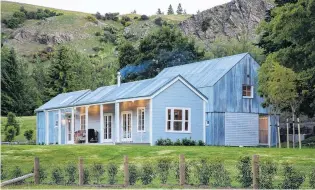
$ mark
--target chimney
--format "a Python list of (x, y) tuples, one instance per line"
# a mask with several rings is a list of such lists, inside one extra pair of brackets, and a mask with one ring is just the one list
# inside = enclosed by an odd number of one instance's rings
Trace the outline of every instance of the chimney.
[(117, 72), (117, 86), (119, 87), (121, 83), (121, 76), (120, 72)]

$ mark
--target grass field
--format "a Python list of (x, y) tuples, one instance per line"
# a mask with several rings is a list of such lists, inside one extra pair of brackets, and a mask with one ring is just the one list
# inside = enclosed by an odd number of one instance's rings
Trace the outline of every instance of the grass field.
[[(24, 133), (25, 131), (30, 129), (34, 131), (33, 136), (33, 140), (35, 140), (36, 132), (36, 116), (27, 116), (23, 117), (17, 117), (18, 122), (19, 120), (20, 126), (20, 135), (16, 136), (14, 141), (17, 141), (22, 142), (26, 141), (25, 136), (24, 138)], [(4, 133), (5, 125), (7, 122), (7, 118), (5, 117), (1, 117), (1, 140), (4, 141)]]
[[(293, 149), (261, 148), (218, 147), (212, 147), (208, 146), (202, 147), (172, 147), (129, 145), (112, 146), (92, 145), (64, 145), (60, 146), (56, 145), (47, 146), (41, 145), (3, 145), (1, 149), (2, 156), (1, 161), (5, 170), (9, 172), (14, 166), (20, 166), (24, 172), (30, 171), (33, 166), (33, 160), (35, 156), (39, 157), (41, 166), (45, 168), (54, 168), (58, 166), (62, 168), (69, 162), (77, 164), (79, 157), (83, 157), (85, 166), (89, 167), (94, 163), (101, 163), (105, 165), (109, 163), (116, 163), (122, 167), (123, 159), (123, 155), (128, 155), (130, 162), (136, 164), (148, 162), (155, 164), (158, 158), (167, 157), (177, 160), (179, 154), (184, 154), (187, 161), (194, 161), (203, 158), (207, 159), (213, 162), (218, 160), (223, 161), (225, 166), (231, 175), (232, 181), (232, 187), (239, 188), (240, 186), (236, 179), (237, 175), (236, 165), (239, 157), (246, 155), (251, 156), (255, 154), (260, 155), (260, 161), (271, 160), (277, 164), (279, 171), (275, 180), (278, 184), (281, 180), (281, 163), (288, 162), (293, 164), (296, 168), (307, 176), (310, 172), (312, 167), (315, 167), (315, 149), (301, 149), (303, 150)], [(308, 180), (303, 185), (303, 189), (308, 187)], [(149, 187), (157, 187), (158, 181)], [(119, 176), (119, 182), (122, 183), (122, 176)]]

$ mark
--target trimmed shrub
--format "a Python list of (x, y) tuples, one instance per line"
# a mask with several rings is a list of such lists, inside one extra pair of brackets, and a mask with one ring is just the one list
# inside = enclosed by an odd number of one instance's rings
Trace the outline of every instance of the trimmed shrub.
[(211, 176), (210, 166), (208, 162), (209, 161), (207, 161), (203, 159), (199, 161), (196, 165), (197, 174), (198, 178), (199, 184), (205, 185), (209, 185), (209, 181)]
[(130, 185), (134, 185), (136, 182), (138, 178), (138, 171), (136, 165), (131, 164), (128, 166), (129, 174), (129, 181)]
[(252, 177), (251, 164), (251, 160), (249, 156), (243, 156), (245, 157), (241, 157), (239, 161), (237, 166), (238, 172), (238, 178), (237, 178), (240, 183), (241, 183), (242, 187), (244, 187), (246, 188), (251, 186), (252, 182)]
[(94, 163), (92, 167), (92, 174), (96, 180), (97, 184), (101, 183), (100, 182), (101, 175), (102, 177), (105, 171), (104, 166), (102, 164), (98, 164)]
[[(185, 177), (186, 183), (189, 183), (191, 168), (191, 163), (187, 161), (186, 160), (185, 167)], [(175, 161), (173, 165), (173, 166), (175, 173), (175, 177), (178, 181), (179, 183), (179, 177), (180, 179), (179, 172), (179, 161)]]
[(16, 131), (15, 127), (13, 126), (8, 126), (5, 132), (5, 141), (12, 142), (15, 138), (17, 132)]
[(147, 185), (151, 183), (153, 181), (154, 177), (154, 171), (151, 163), (146, 163), (142, 165), (141, 175), (140, 178), (143, 185)]
[(143, 20), (149, 20), (149, 17), (146, 15), (141, 15), (140, 19)]
[(174, 146), (181, 146), (182, 145), (180, 139), (178, 139), (174, 142)]
[(299, 189), (299, 188), (304, 181), (305, 180), (305, 176), (303, 176), (300, 172), (296, 171), (294, 167), (293, 166), (286, 163), (283, 165), (284, 179), (282, 183), (280, 188), (287, 189)]
[(88, 169), (84, 169), (83, 172), (83, 184), (89, 184), (90, 180), (90, 174)]
[(314, 167), (311, 172), (309, 176), (309, 183), (311, 188), (314, 189), (315, 189), (315, 167)]
[(74, 164), (70, 163), (66, 166), (65, 171), (65, 173), (67, 178), (66, 181), (67, 179), (66, 183), (69, 184), (74, 184), (76, 178), (77, 170), (76, 166)]
[(277, 171), (276, 165), (270, 161), (265, 161), (260, 164), (259, 181), (259, 188), (262, 189), (273, 189), (273, 180)]
[(211, 165), (210, 168), (212, 172), (211, 176), (212, 176), (213, 181), (212, 185), (215, 187), (230, 187), (231, 185), (231, 179), (228, 172), (225, 168), (222, 162), (218, 161), (218, 162)]
[(184, 138), (183, 137), (182, 142), (181, 144), (185, 146), (195, 146), (196, 145), (196, 141), (195, 140), (191, 140), (191, 138), (187, 139), (189, 138)]
[[(47, 174), (44, 168), (42, 167), (40, 167), (39, 170), (39, 183), (43, 183), (43, 181), (47, 178)], [(33, 173), (34, 171), (34, 167), (33, 167), (31, 172)]]
[(110, 163), (107, 168), (108, 183), (111, 184), (111, 185), (116, 183), (116, 178), (118, 171), (117, 165)]
[(199, 140), (197, 144), (199, 146), (205, 146), (205, 142), (204, 142), (201, 140)]
[(167, 158), (162, 158), (158, 160), (157, 168), (157, 172), (159, 177), (162, 184), (165, 184), (167, 181), (169, 173), (169, 171), (171, 167), (171, 160)]
[(56, 169), (55, 167), (52, 171), (52, 175), (51, 178), (53, 182), (53, 183), (58, 184), (62, 184), (64, 180), (64, 177), (62, 171), (58, 166)]

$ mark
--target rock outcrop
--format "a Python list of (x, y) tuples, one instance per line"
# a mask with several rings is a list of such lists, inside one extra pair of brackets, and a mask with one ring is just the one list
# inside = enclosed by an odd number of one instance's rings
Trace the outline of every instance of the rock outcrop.
[(247, 35), (250, 39), (255, 38), (255, 31), (259, 22), (265, 18), (266, 10), (269, 10), (274, 6), (266, 0), (232, 0), (231, 2), (218, 6), (212, 8), (204, 11), (180, 23), (179, 26), (183, 32), (187, 35), (193, 35), (203, 40), (212, 41), (217, 37), (220, 36), (234, 37), (238, 38), (243, 35)]

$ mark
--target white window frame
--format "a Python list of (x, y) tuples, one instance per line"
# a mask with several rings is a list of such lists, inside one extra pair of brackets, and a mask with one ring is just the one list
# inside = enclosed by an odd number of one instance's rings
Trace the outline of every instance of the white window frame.
[[(191, 108), (181, 107), (166, 107), (165, 112), (165, 132), (170, 133), (191, 133)], [(174, 111), (175, 109), (182, 110), (182, 131), (175, 131), (174, 128)], [(167, 129), (168, 117), (168, 112), (169, 108), (171, 111), (171, 130), (169, 130)], [(186, 123), (185, 117), (186, 115), (185, 110), (188, 110), (188, 131), (185, 131), (185, 121)]]
[[(146, 118), (145, 111), (145, 107), (137, 107), (137, 132), (145, 132), (145, 123), (146, 119), (144, 118)], [(143, 121), (143, 130), (139, 130), (139, 110), (143, 110), (143, 118), (144, 116)]]
[[(86, 114), (80, 114), (80, 130), (85, 130), (86, 131)], [(84, 117), (84, 122), (82, 123), (82, 116), (84, 116), (85, 118)], [(84, 125), (84, 129), (82, 129), (82, 124)]]
[(245, 98), (253, 98), (254, 90), (254, 86), (252, 85), (247, 84), (243, 84), (242, 87), (242, 95), (243, 95), (243, 86), (250, 86), (251, 88), (251, 96), (243, 96), (241, 97)]
[(103, 133), (103, 141), (106, 142), (112, 142), (113, 140), (113, 134), (114, 134), (113, 130), (115, 126), (114, 127), (113, 114), (111, 113), (105, 113), (104, 112), (103, 117), (107, 116), (111, 116), (111, 122), (110, 120), (111, 124), (111, 138), (109, 139), (105, 139), (105, 132), (104, 134), (106, 126), (105, 120), (103, 120), (104, 124), (104, 127), (101, 132)]

